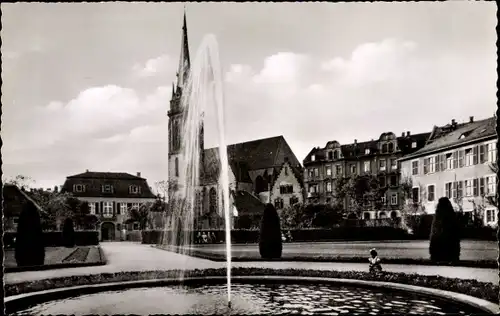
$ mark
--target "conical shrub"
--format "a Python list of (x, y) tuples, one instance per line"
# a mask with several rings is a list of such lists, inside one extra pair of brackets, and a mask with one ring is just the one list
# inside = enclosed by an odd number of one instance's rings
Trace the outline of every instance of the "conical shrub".
[(431, 261), (436, 262), (455, 262), (459, 261), (460, 255), (460, 234), (461, 228), (458, 222), (457, 216), (449, 199), (445, 197), (439, 199), (434, 216), (431, 229), (429, 250)]
[(45, 255), (44, 240), (41, 218), (38, 210), (34, 204), (29, 202), (24, 205), (19, 217), (17, 231), (15, 246), (15, 258), (18, 267), (33, 266), (39, 266), (44, 264)]
[(71, 248), (75, 246), (75, 234), (73, 220), (70, 218), (66, 218), (63, 225), (62, 237), (63, 241), (63, 245), (66, 247)]
[(260, 254), (263, 259), (277, 259), (281, 258), (282, 254), (282, 243), (281, 234), (280, 219), (278, 214), (275, 208), (272, 204), (267, 204), (265, 207), (261, 222), (259, 240), (259, 250)]

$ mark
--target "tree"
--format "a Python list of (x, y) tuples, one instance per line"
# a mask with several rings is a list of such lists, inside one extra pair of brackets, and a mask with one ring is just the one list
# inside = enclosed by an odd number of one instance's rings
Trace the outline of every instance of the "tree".
[(280, 219), (278, 215), (276, 210), (273, 205), (269, 203), (265, 206), (264, 213), (262, 219), (260, 228), (259, 243), (259, 250), (260, 254), (263, 259), (276, 259), (281, 258), (282, 252), (282, 237), (280, 223)]
[(431, 261), (436, 262), (458, 262), (460, 257), (460, 229), (458, 220), (455, 212), (450, 200), (446, 197), (442, 197), (438, 201), (432, 224), (429, 249)]
[(350, 206), (352, 211), (359, 215), (362, 211), (369, 210), (376, 210), (382, 207), (381, 201), (387, 190), (387, 187), (381, 187), (377, 176), (372, 174), (365, 174), (361, 175), (357, 175), (346, 177), (338, 177), (335, 181), (335, 196), (338, 201), (348, 198), (350, 202)]
[(22, 190), (24, 191), (29, 189), (31, 185), (35, 183), (35, 182), (31, 177), (22, 175), (17, 175), (16, 177), (12, 178), (9, 179), (5, 181), (6, 184), (10, 184), (14, 185), (18, 187)]
[(71, 248), (75, 247), (75, 232), (72, 217), (67, 217), (64, 222), (62, 234), (63, 242), (64, 247)]
[(411, 177), (406, 177), (401, 181), (400, 186), (404, 204), (401, 210), (401, 226), (408, 230), (416, 231), (420, 225), (421, 215), (427, 214), (425, 207), (423, 203), (425, 196), (424, 187), (418, 183), (418, 196), (414, 196), (415, 192), (413, 192), (414, 186), (413, 182)]
[[(163, 180), (155, 182), (155, 185), (157, 193), (158, 193), (165, 201), (167, 197), (169, 193), (168, 187), (169, 189), (169, 181), (164, 181), (166, 180)], [(173, 181), (171, 180), (170, 180), (171, 183)]]
[(33, 203), (29, 202), (24, 205), (19, 217), (15, 246), (15, 257), (18, 267), (27, 266), (36, 266), (43, 265), (45, 257), (44, 238), (40, 214), (36, 206)]
[(152, 208), (154, 204), (153, 202), (149, 202), (143, 204), (138, 208), (133, 207), (128, 210), (128, 213), (129, 217), (126, 222), (127, 223), (132, 223), (136, 222), (140, 224), (139, 225), (140, 230), (145, 230), (148, 225), (152, 227), (152, 223), (150, 215), (151, 208)]

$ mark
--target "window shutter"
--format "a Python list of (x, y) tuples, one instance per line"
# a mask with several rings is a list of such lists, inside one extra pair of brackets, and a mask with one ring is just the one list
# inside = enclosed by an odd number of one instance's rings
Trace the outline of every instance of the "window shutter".
[(444, 154), (439, 155), (441, 156), (441, 160), (440, 161), (441, 165), (440, 167), (440, 171), (442, 171), (446, 170), (446, 155)]
[(112, 204), (113, 202), (112, 207), (113, 205), (112, 214), (115, 215), (116, 213), (116, 202), (113, 201)]
[(104, 185), (101, 185), (101, 192), (105, 193), (104, 192)]
[(457, 197), (459, 197), (459, 198), (463, 196), (463, 181), (458, 181), (457, 190)]
[(121, 208), (120, 210), (121, 204), (117, 202), (116, 205), (116, 214), (121, 214)]
[(475, 179), (473, 179), (473, 196), (478, 196), (479, 190), (478, 190), (479, 185), (478, 181), (479, 182), (477, 178)]
[(455, 151), (453, 154), (453, 166), (455, 169), (458, 168), (458, 159), (459, 155), (458, 151)]
[(478, 146), (474, 146), (473, 149), (473, 164), (476, 165), (478, 164)]
[(435, 171), (438, 172), (442, 171), (441, 166), (442, 159), (442, 155), (436, 155), (436, 160)]
[(479, 163), (481, 164), (485, 162), (486, 150), (486, 146), (484, 145), (479, 145)]
[(465, 152), (464, 150), (460, 150), (459, 153), (459, 166), (460, 168), (464, 167), (465, 159)]
[(479, 178), (479, 195), (481, 196), (485, 195), (485, 187), (484, 178)]
[(424, 158), (424, 160), (423, 173), (426, 174), (428, 173), (428, 168), (429, 162), (428, 158)]
[(100, 210), (100, 214), (104, 213), (103, 212), (103, 202), (98, 203), (100, 204), (99, 208)]

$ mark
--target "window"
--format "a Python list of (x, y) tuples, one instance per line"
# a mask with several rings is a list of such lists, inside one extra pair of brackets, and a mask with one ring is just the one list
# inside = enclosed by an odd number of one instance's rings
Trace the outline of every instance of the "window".
[(140, 203), (132, 203), (132, 209), (134, 209), (138, 210), (140, 207)]
[(370, 161), (365, 161), (364, 164), (364, 172), (370, 172)]
[(473, 196), (473, 180), (465, 180), (465, 196)]
[(460, 168), (465, 166), (465, 150), (462, 150), (458, 151), (458, 167)]
[(137, 223), (133, 223), (133, 230), (139, 230), (139, 223), (135, 222)]
[(397, 176), (395, 175), (391, 175), (390, 178), (390, 185), (393, 186), (397, 186)]
[(287, 185), (280, 185), (280, 194), (289, 194), (293, 193), (293, 185), (285, 184)]
[(462, 198), (463, 196), (463, 181), (458, 181), (457, 184), (457, 198)]
[(85, 192), (85, 186), (81, 184), (75, 184), (73, 187), (73, 191), (76, 192)]
[(129, 188), (129, 192), (132, 194), (138, 194), (139, 192), (139, 187), (135, 185), (131, 185)]
[(112, 217), (113, 215), (113, 202), (104, 202), (103, 205), (103, 217)]
[(487, 194), (490, 195), (495, 195), (496, 193), (496, 176), (488, 176), (487, 178), (486, 176), (486, 180)]
[(275, 207), (278, 209), (282, 209), (283, 207), (283, 199), (279, 198), (276, 198), (275, 201)]
[(494, 223), (495, 221), (495, 210), (493, 209), (487, 209), (486, 212), (486, 222), (489, 223)]
[(332, 192), (332, 184), (331, 182), (327, 182), (326, 185), (326, 192)]
[(427, 188), (427, 197), (428, 201), (434, 201), (435, 199), (435, 186), (433, 185), (429, 185)]
[(326, 171), (326, 175), (328, 176), (331, 176), (332, 175), (332, 171), (331, 166), (327, 166), (325, 167)]
[(389, 143), (388, 146), (388, 150), (390, 153), (394, 152), (394, 144), (393, 143)]
[(293, 205), (298, 203), (299, 201), (299, 200), (296, 196), (292, 196), (291, 198), (290, 196), (290, 205)]
[(397, 194), (391, 194), (391, 205), (397, 205), (398, 203), (398, 199)]
[(417, 161), (413, 161), (412, 164), (412, 175), (418, 175), (419, 167), (419, 162)]
[(334, 152), (330, 151), (328, 153), (328, 159), (331, 160), (333, 159), (333, 153)]
[(285, 166), (284, 169), (285, 176), (288, 176), (288, 167)]
[(424, 158), (423, 172), (424, 174), (428, 174), (429, 172), (429, 164), (430, 162), (429, 158)]
[(121, 203), (120, 206), (120, 213), (123, 214), (127, 214), (127, 204), (125, 203)]
[(436, 157), (434, 156), (429, 158), (429, 173), (434, 173), (436, 170)]
[(386, 182), (386, 178), (385, 176), (381, 176), (380, 178), (379, 176), (379, 184), (381, 188), (385, 188), (387, 184)]
[(178, 177), (179, 177), (179, 161), (177, 156), (175, 159), (175, 176)]
[(381, 171), (385, 171), (386, 169), (386, 161), (385, 159), (381, 159), (379, 162), (379, 170)]
[(385, 195), (381, 197), (381, 201), (382, 205), (386, 205), (387, 203), (386, 196)]
[(457, 199), (457, 182), (453, 182), (452, 185), (452, 194), (451, 198), (455, 199), (456, 197)]
[(479, 163), (481, 163), (481, 164), (485, 162), (487, 157), (486, 156), (487, 149), (487, 145), (479, 145)]
[(397, 160), (394, 158), (393, 158), (389, 161), (391, 161), (391, 169), (393, 170), (397, 169)]
[(333, 153), (334, 157), (333, 155), (334, 159), (339, 159), (339, 152), (338, 151), (334, 151), (334, 155)]
[(454, 163), (453, 154), (451, 153), (447, 153), (445, 157), (446, 157), (446, 169), (449, 170), (453, 169), (454, 167)]
[(452, 193), (453, 189), (452, 182), (447, 182), (449, 183), (445, 183), (445, 194), (447, 198), (451, 199), (452, 197)]
[(209, 191), (209, 211), (212, 213), (216, 213), (217, 211), (217, 192), (215, 188), (213, 186)]
[(317, 185), (310, 185), (309, 188), (309, 192), (312, 193), (316, 193), (317, 191)]
[(415, 202), (415, 204), (419, 202), (420, 198), (419, 191), (419, 187), (416, 187), (412, 188), (412, 200), (414, 204)]
[(356, 172), (356, 166), (354, 165), (352, 165), (350, 166), (351, 174), (355, 174)]
[(315, 155), (312, 155), (311, 157), (311, 161), (315, 161)]
[(314, 169), (309, 169), (309, 177), (312, 178), (313, 178), (314, 174)]
[(387, 153), (388, 152), (388, 148), (387, 144), (383, 144), (382, 147), (382, 153)]
[(365, 154), (368, 155), (370, 154), (370, 149), (366, 148), (368, 149), (365, 149)]
[(112, 191), (112, 185), (107, 184), (103, 186), (103, 192), (106, 193), (112, 193), (113, 189)]
[(90, 203), (89, 204), (89, 208), (90, 214), (96, 214), (96, 203), (92, 202)]
[(487, 145), (488, 151), (488, 161), (491, 163), (496, 163), (497, 161), (496, 144), (497, 143), (490, 143)]
[(472, 148), (465, 150), (465, 166), (472, 166), (474, 163), (474, 157)]
[(412, 148), (416, 148), (417, 147), (417, 143), (416, 142), (412, 142), (411, 146)]
[(340, 165), (336, 165), (336, 174), (338, 175), (342, 175), (342, 166)]

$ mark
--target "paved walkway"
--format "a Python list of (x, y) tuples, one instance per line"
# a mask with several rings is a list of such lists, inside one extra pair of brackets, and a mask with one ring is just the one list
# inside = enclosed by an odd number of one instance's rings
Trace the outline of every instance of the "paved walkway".
[[(26, 281), (46, 279), (67, 276), (117, 272), (124, 271), (136, 271), (182, 269), (190, 270), (195, 269), (218, 268), (226, 267), (224, 262), (214, 262), (209, 260), (186, 256), (154, 248), (148, 245), (142, 245), (138, 243), (126, 242), (104, 242), (100, 244), (108, 260), (108, 264), (104, 266), (73, 268), (40, 271), (18, 272), (5, 274), (4, 279), (5, 283), (14, 283)], [(475, 279), (479, 281), (498, 283), (498, 271), (494, 269), (485, 269), (461, 267), (423, 266), (391, 264), (386, 264), (382, 266), (385, 271), (395, 272), (414, 273), (425, 275), (440, 275), (446, 277), (469, 279)], [(367, 271), (369, 264), (357, 263), (299, 262), (234, 262), (233, 267), (257, 267), (279, 269), (305, 269), (351, 271)]]

